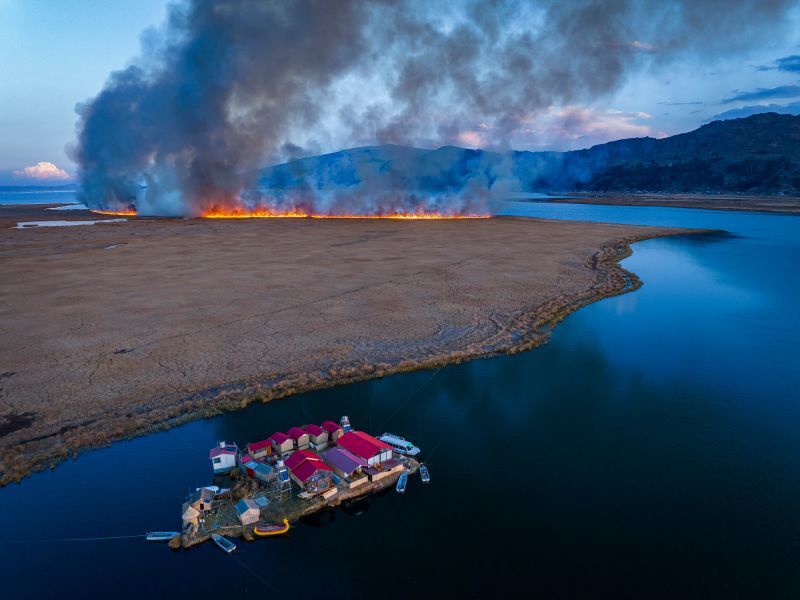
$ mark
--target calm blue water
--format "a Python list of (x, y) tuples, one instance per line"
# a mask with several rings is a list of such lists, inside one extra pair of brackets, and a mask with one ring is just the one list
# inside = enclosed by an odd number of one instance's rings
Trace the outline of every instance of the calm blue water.
[[(7, 591), (29, 598), (75, 594), (83, 597), (210, 594), (244, 597), (323, 595), (327, 598), (515, 595), (555, 597), (617, 596), (626, 597), (793, 597), (800, 593), (800, 328), (796, 305), (800, 292), (800, 218), (788, 216), (660, 208), (513, 203), (513, 213), (533, 216), (723, 229), (728, 233), (640, 242), (624, 264), (645, 281), (642, 290), (585, 307), (556, 327), (550, 344), (535, 351), (311, 393), (198, 422), (96, 451), (0, 490), (0, 575)], [(399, 432), (421, 446), (434, 478), (429, 486), (412, 479), (404, 498), (392, 493), (370, 499), (363, 507), (295, 527), (286, 539), (241, 543), (237, 554), (229, 558), (210, 545), (178, 553), (134, 539), (98, 541), (41, 541), (74, 537), (126, 535), (178, 527), (180, 503), (188, 489), (210, 482), (207, 449), (220, 439), (246, 442), (292, 425), (338, 417), (347, 413), (358, 429)]]
[(0, 189), (0, 205), (29, 204), (72, 203), (77, 202), (76, 197), (76, 190), (72, 189), (63, 190), (53, 189)]

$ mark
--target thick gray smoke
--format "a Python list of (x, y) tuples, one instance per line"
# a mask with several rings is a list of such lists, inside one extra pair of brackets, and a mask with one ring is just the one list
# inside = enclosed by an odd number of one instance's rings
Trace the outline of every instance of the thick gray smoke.
[(530, 117), (551, 107), (593, 102), (617, 90), (637, 70), (663, 68), (698, 55), (707, 60), (746, 51), (780, 35), (789, 22), (783, 18), (793, 2), (781, 0), (588, 0), (535, 2), (486, 0), (440, 3), (382, 0), (192, 0), (171, 6), (165, 27), (144, 36), (142, 56), (126, 69), (113, 73), (100, 95), (80, 106), (79, 139), (73, 154), (80, 166), (82, 199), (91, 207), (115, 210), (135, 206), (141, 214), (200, 215), (216, 208), (249, 210), (259, 208), (329, 212), (421, 211), (480, 212), (490, 189), (515, 187), (515, 174), (502, 162), (479, 169), (455, 188), (426, 193), (425, 174), (408, 172), (395, 189), (373, 189), (354, 181), (327, 194), (301, 176), (292, 191), (259, 190), (259, 168), (272, 161), (304, 154), (296, 142), (343, 147), (358, 142), (445, 144), (457, 142), (463, 133), (483, 125), (492, 132), (491, 147), (504, 149), (510, 136)]

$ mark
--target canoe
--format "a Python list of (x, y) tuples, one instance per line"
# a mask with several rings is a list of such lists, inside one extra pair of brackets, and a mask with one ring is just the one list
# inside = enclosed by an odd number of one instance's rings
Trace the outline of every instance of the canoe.
[(254, 528), (253, 533), (258, 536), (271, 536), (284, 534), (288, 532), (290, 528), (290, 525), (287, 519), (283, 519), (283, 525), (272, 525), (258, 526)]
[(396, 485), (396, 492), (401, 494), (405, 492), (407, 484), (408, 478), (408, 472), (403, 472), (400, 476)]
[(146, 540), (150, 542), (165, 542), (170, 541), (173, 537), (181, 535), (177, 532), (171, 532), (163, 531), (161, 532), (150, 532), (146, 534)]
[(233, 553), (236, 549), (236, 545), (228, 539), (218, 534), (212, 534), (212, 539), (218, 547), (224, 551), (229, 554)]
[(419, 469), (420, 471), (420, 475), (423, 482), (424, 483), (429, 483), (430, 481), (430, 473), (427, 467), (423, 464), (421, 464)]

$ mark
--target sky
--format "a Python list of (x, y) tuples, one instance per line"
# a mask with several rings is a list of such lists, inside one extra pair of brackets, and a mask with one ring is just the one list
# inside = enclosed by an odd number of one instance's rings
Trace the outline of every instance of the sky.
[[(112, 70), (124, 67), (139, 50), (139, 37), (143, 30), (162, 21), (167, 13), (164, 0), (114, 0), (110, 2), (85, 0), (0, 0), (0, 133), (0, 184), (35, 183), (35, 178), (15, 177), (12, 172), (43, 163), (50, 163), (72, 175), (76, 166), (68, 159), (65, 147), (75, 139), (76, 114), (75, 106), (98, 93)], [(48, 167), (38, 172), (53, 172)]]
[[(98, 95), (112, 72), (127, 67), (139, 53), (142, 34), (146, 29), (161, 25), (168, 13), (165, 0), (116, 0), (112, 2), (83, 0), (0, 0), (0, 185), (68, 183), (74, 179), (76, 168), (67, 149), (76, 142), (76, 105)], [(661, 137), (694, 129), (715, 118), (735, 118), (766, 110), (800, 113), (800, 15), (796, 9), (789, 17), (794, 23), (788, 34), (731, 59), (687, 55), (687, 59), (630, 73), (618, 89), (593, 101), (550, 107), (517, 131), (504, 143), (517, 149), (560, 150), (577, 149), (620, 138), (648, 136)], [(466, 147), (489, 147), (496, 145), (480, 122), (458, 133), (454, 141)], [(316, 136), (314, 144), (304, 146), (318, 152), (339, 150), (342, 142), (332, 125), (330, 134)], [(414, 140), (418, 146), (436, 145), (424, 136)], [(643, 52), (650, 51), (646, 41), (635, 41)]]

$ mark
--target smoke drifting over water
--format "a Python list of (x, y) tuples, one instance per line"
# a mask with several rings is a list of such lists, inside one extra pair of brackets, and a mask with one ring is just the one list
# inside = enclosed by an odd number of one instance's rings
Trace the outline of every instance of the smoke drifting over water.
[(519, 182), (511, 161), (478, 156), (470, 158), (472, 169), (438, 188), (417, 161), (409, 161), (409, 171), (390, 189), (370, 185), (368, 176), (349, 182), (322, 182), (294, 172), (291, 186), (262, 185), (259, 167), (309, 152), (320, 145), (342, 147), (360, 143), (462, 144), (478, 129), (491, 147), (506, 150), (509, 139), (533, 117), (553, 107), (596, 100), (614, 91), (636, 70), (663, 67), (699, 54), (706, 58), (745, 51), (781, 34), (791, 1), (727, 0), (657, 2), (628, 0), (556, 2), (466, 1), (449, 4), (383, 0), (292, 1), (194, 0), (172, 6), (164, 28), (144, 34), (142, 55), (126, 69), (113, 73), (99, 95), (79, 107), (79, 139), (73, 154), (80, 166), (82, 200), (91, 207), (109, 210), (136, 209), (140, 214), (201, 215), (216, 211), (259, 211), (347, 214), (376, 214), (441, 212), (448, 214), (487, 212), (490, 194), (514, 190)]

